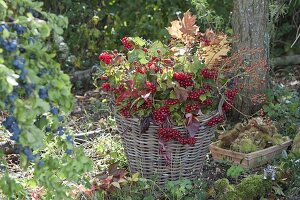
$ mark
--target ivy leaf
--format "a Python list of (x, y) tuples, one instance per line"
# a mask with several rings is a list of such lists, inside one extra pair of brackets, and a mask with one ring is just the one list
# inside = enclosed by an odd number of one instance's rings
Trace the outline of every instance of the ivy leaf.
[(186, 88), (181, 87), (177, 87), (173, 89), (175, 90), (174, 91), (176, 95), (176, 98), (180, 100), (178, 101), (186, 101), (188, 97), (188, 90), (184, 89)]
[(184, 34), (190, 35), (191, 36), (195, 36), (197, 33), (199, 29), (200, 28), (196, 25), (195, 24), (196, 20), (196, 16), (190, 15), (192, 14), (188, 11), (186, 12), (185, 12), (183, 17), (182, 20), (182, 28), (181, 26), (180, 31)]
[(191, 114), (189, 116), (187, 113), (187, 121), (186, 125), (187, 129), (188, 132), (191, 137), (194, 137), (197, 132), (198, 132), (200, 127), (200, 123), (198, 119)]

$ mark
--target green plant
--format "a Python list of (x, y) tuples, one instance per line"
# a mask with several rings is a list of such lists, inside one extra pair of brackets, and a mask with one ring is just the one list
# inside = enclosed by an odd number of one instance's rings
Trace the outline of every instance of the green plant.
[(276, 125), (280, 134), (288, 136), (291, 138), (294, 138), (297, 132), (297, 125), (300, 121), (300, 100), (299, 95), (297, 91), (290, 90), (285, 87), (281, 85), (273, 85), (271, 89), (265, 92), (267, 96), (265, 105), (263, 106), (263, 110), (267, 116), (271, 118), (272, 120), (276, 122)]
[(121, 138), (117, 135), (111, 136), (113, 135), (110, 134), (106, 135), (100, 136), (97, 142), (96, 150), (97, 154), (101, 157), (100, 167), (102, 170), (107, 168), (110, 165), (117, 162), (119, 163), (120, 167), (124, 167), (127, 165), (123, 147), (121, 143)]
[(188, 179), (180, 179), (176, 181), (170, 181), (165, 184), (167, 199), (174, 199), (178, 200), (183, 199), (188, 200), (197, 199), (201, 200), (202, 199), (206, 199), (207, 195), (205, 191), (206, 187), (206, 185), (203, 181), (199, 180), (194, 181), (194, 182)]
[(237, 179), (239, 176), (245, 172), (244, 168), (243, 168), (239, 165), (233, 165), (227, 170), (226, 175), (226, 176)]
[[(22, 168), (30, 170), (34, 169), (32, 178), (36, 185), (44, 188), (42, 196), (48, 199), (58, 198), (65, 199), (69, 198), (67, 191), (69, 187), (62, 183), (68, 181), (77, 181), (81, 178), (81, 174), (90, 169), (90, 161), (83, 153), (82, 149), (74, 148), (74, 143), (72, 135), (63, 126), (64, 116), (70, 112), (73, 102), (73, 97), (70, 92), (71, 87), (69, 77), (60, 70), (60, 66), (55, 59), (55, 53), (48, 42), (52, 36), (60, 34), (67, 25), (67, 18), (42, 11), (42, 3), (29, 0), (21, 0), (7, 1), (1, 0), (0, 3), (0, 84), (0, 108), (4, 113), (5, 121), (0, 125), (7, 129), (10, 134), (10, 139), (15, 141), (19, 147), (17, 151), (20, 155), (20, 159)], [(15, 199), (28, 193), (22, 182), (14, 179), (4, 174), (0, 178), (2, 187), (0, 189), (7, 199)], [(12, 187), (7, 187), (2, 185), (9, 185)]]

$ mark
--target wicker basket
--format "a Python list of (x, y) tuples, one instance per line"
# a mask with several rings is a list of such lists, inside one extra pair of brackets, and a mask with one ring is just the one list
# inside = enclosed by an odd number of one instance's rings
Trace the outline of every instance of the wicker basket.
[[(136, 118), (124, 118), (116, 114), (116, 121), (119, 132), (122, 133), (122, 139), (125, 152), (128, 162), (130, 172), (140, 172), (143, 177), (150, 178), (156, 175), (156, 182), (161, 185), (168, 181), (177, 180), (181, 178), (195, 179), (200, 176), (201, 169), (206, 157), (211, 140), (214, 135), (214, 127), (206, 126), (205, 124), (209, 119), (223, 113), (222, 112), (214, 112), (199, 119), (201, 125), (199, 131), (195, 136), (197, 139), (195, 146), (183, 145), (175, 141), (170, 141), (165, 144), (170, 154), (170, 162), (168, 165), (165, 159), (159, 152), (160, 146), (157, 132), (160, 127), (153, 124), (151, 124), (147, 132), (142, 134), (140, 132), (140, 121)], [(172, 127), (178, 130), (182, 133), (186, 133), (186, 128), (183, 126), (176, 127)], [(222, 107), (222, 99), (219, 104), (219, 111)]]
[(214, 160), (218, 160), (219, 161), (224, 160), (228, 161), (232, 163), (239, 164), (243, 167), (247, 169), (249, 169), (263, 165), (271, 161), (275, 158), (282, 155), (282, 151), (285, 150), (291, 145), (292, 142), (289, 138), (288, 140), (283, 143), (283, 144), (270, 147), (262, 150), (247, 154), (233, 151), (226, 149), (225, 149), (218, 147), (218, 145), (219, 141), (212, 143), (209, 147), (212, 154)]

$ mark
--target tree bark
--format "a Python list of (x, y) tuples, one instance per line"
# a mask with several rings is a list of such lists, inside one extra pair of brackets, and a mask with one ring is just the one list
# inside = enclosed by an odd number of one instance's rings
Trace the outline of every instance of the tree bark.
[[(255, 63), (259, 61), (265, 61), (268, 65), (269, 55), (269, 36), (268, 31), (269, 11), (268, 13), (269, 0), (234, 0), (233, 21), (232, 23), (235, 36), (236, 37), (233, 43), (233, 50), (237, 52), (243, 49), (260, 49), (259, 53), (252, 55), (242, 55), (248, 61), (250, 65)], [(233, 112), (233, 119), (237, 120), (242, 117), (241, 113), (243, 113), (247, 116), (249, 116), (255, 112), (260, 108), (258, 105), (254, 105), (251, 99), (255, 95), (262, 93), (267, 87), (268, 72), (265, 67), (260, 68), (255, 68), (256, 76), (255, 80), (252, 76), (242, 79), (239, 83), (243, 85), (243, 89), (240, 93), (242, 98), (237, 98), (235, 105), (236, 110), (238, 110), (241, 112)], [(259, 88), (251, 87), (257, 83), (257, 79), (262, 80)]]

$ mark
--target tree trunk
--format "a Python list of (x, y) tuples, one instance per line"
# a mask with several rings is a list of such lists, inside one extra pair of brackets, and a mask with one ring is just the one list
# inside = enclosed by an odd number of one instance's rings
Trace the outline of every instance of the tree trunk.
[[(269, 55), (269, 45), (268, 22), (269, 16), (268, 12), (269, 0), (234, 0), (233, 21), (233, 30), (236, 37), (233, 44), (233, 49), (238, 52), (243, 49), (260, 49), (259, 53), (252, 55), (242, 55), (248, 61), (250, 65), (255, 63), (259, 61), (263, 61), (268, 65)], [(257, 111), (260, 107), (259, 105), (255, 105), (251, 100), (253, 96), (258, 94), (262, 94), (267, 87), (268, 70), (266, 70), (266, 66), (255, 69), (256, 76), (255, 80), (252, 76), (242, 79), (239, 83), (243, 85), (243, 89), (240, 92), (242, 98), (238, 99), (235, 103), (235, 109), (241, 112), (234, 112), (233, 117), (234, 120), (238, 120), (242, 116), (241, 113), (246, 114), (244, 115), (249, 116)], [(259, 88), (255, 87), (251, 87), (256, 84), (258, 79), (262, 80)]]

